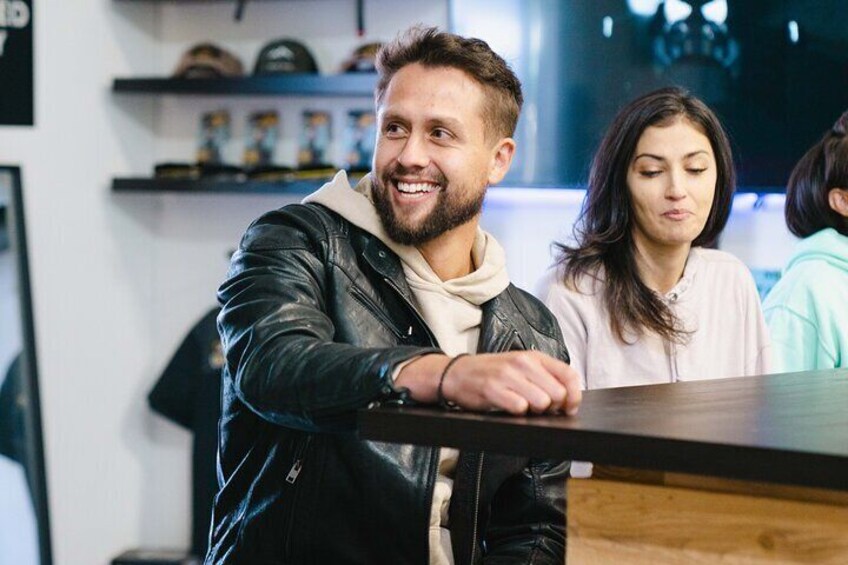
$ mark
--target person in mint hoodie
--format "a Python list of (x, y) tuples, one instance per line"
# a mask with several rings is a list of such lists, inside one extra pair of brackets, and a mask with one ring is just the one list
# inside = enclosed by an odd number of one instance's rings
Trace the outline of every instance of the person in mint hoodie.
[(848, 367), (848, 135), (848, 112), (845, 112), (824, 136), (799, 161), (789, 178), (785, 209), (786, 222), (791, 232), (801, 238), (780, 279), (765, 299), (764, 314), (771, 333), (775, 368), (779, 372)]

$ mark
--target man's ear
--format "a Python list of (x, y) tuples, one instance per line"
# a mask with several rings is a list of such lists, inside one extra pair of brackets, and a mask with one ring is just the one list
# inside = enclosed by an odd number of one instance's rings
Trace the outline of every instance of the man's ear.
[(848, 218), (848, 189), (842, 188), (831, 188), (828, 193), (828, 201), (830, 208), (843, 217)]
[(495, 147), (490, 166), (488, 178), (488, 184), (492, 185), (496, 184), (502, 180), (509, 170), (515, 151), (516, 146), (515, 141), (511, 138), (503, 138), (498, 141)]

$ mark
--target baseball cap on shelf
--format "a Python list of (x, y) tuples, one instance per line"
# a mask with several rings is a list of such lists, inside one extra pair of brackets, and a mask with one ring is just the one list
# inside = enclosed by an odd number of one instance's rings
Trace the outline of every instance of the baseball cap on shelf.
[(199, 165), (201, 178), (210, 180), (229, 181), (235, 181), (239, 182), (244, 181), (246, 177), (244, 169), (241, 166), (218, 163), (200, 163)]
[(351, 55), (342, 65), (341, 70), (346, 73), (367, 72), (376, 72), (376, 56), (383, 44), (380, 42), (370, 42), (362, 45), (356, 48)]
[(248, 180), (269, 182), (276, 182), (291, 181), (294, 177), (292, 168), (287, 166), (268, 164), (251, 168), (247, 170), (247, 176)]
[(183, 78), (215, 78), (240, 76), (244, 74), (243, 64), (237, 57), (228, 51), (212, 43), (202, 43), (192, 47), (183, 54), (172, 76)]
[(200, 169), (198, 165), (194, 163), (174, 162), (164, 162), (155, 164), (154, 169), (154, 177), (158, 179), (189, 179), (193, 180), (199, 178), (200, 174)]
[(293, 175), (296, 180), (302, 180), (325, 179), (331, 178), (338, 172), (338, 168), (332, 164), (321, 162), (300, 165), (294, 172)]
[(255, 75), (290, 73), (318, 73), (318, 68), (314, 58), (308, 49), (300, 42), (289, 39), (277, 39), (266, 44), (260, 51), (257, 57), (254, 69)]

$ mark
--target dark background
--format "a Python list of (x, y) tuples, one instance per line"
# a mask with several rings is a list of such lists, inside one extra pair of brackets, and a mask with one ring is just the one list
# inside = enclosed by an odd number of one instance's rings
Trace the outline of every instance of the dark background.
[(22, 0), (30, 9), (30, 17), (29, 24), (23, 28), (0, 28), (8, 34), (5, 44), (3, 55), (0, 59), (0, 125), (34, 125), (33, 96), (33, 25), (34, 17), (32, 5), (33, 0)]
[[(739, 55), (731, 70), (707, 58), (688, 57), (667, 66), (658, 63), (652, 44), (665, 19), (661, 16), (638, 16), (631, 11), (626, 0), (529, 0), (523, 13), (523, 30), (541, 35), (541, 48), (535, 52), (524, 40), (520, 60), (514, 65), (529, 94), (518, 136), (523, 137), (515, 165), (505, 183), (526, 186), (584, 186), (591, 158), (602, 136), (618, 109), (634, 98), (658, 87), (675, 84), (685, 87), (703, 99), (716, 111), (731, 136), (741, 188), (782, 192), (793, 165), (848, 107), (848, 2), (841, 0), (728, 0), (727, 31), (739, 46)], [(799, 42), (791, 43), (787, 25), (792, 19), (799, 24)], [(606, 16), (613, 18), (612, 37), (604, 37), (602, 22)], [(531, 125), (526, 117), (535, 104), (538, 117)], [(529, 71), (535, 61), (542, 61), (536, 78)]]

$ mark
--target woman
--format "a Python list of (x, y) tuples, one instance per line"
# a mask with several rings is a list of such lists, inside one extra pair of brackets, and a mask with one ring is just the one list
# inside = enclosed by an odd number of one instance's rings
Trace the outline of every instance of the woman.
[(575, 367), (582, 373), (586, 389), (741, 376), (768, 372), (768, 338), (755, 285), (746, 267), (732, 255), (707, 247), (714, 245), (728, 218), (736, 184), (729, 141), (715, 115), (704, 103), (679, 88), (666, 88), (648, 94), (630, 103), (615, 117), (593, 160), (586, 199), (575, 231), (576, 245), (559, 244), (560, 258), (542, 285), (541, 297), (558, 318)]
[(848, 111), (839, 118), (830, 131), (801, 158), (790, 176), (785, 206), (786, 222), (791, 232), (801, 238), (780, 279), (765, 299), (764, 310), (774, 345), (775, 368), (780, 371), (793, 371), (848, 367), (848, 136)]

